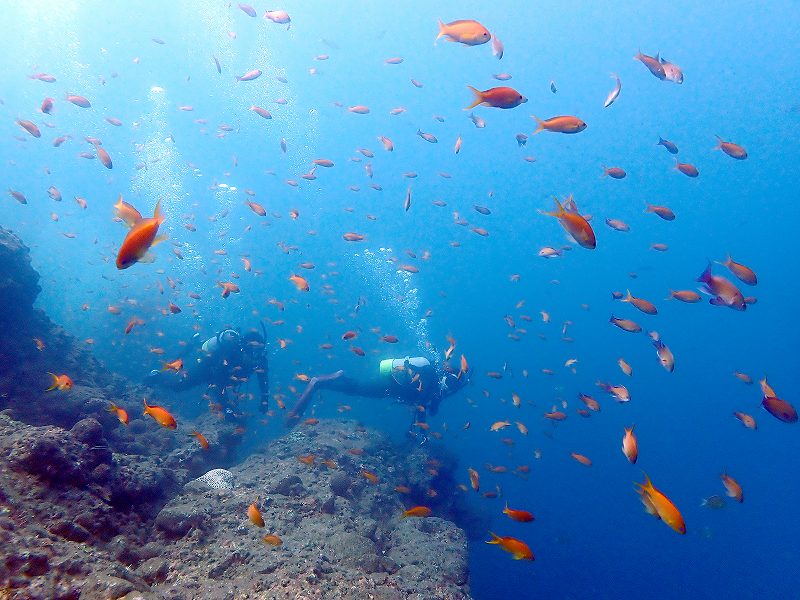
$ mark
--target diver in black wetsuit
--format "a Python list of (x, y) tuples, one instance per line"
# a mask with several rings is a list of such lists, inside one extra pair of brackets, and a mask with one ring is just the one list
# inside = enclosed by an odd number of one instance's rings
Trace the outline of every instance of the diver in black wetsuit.
[(332, 374), (318, 376), (311, 379), (302, 395), (287, 416), (287, 426), (292, 427), (299, 421), (306, 409), (313, 393), (317, 389), (324, 389), (336, 391), (352, 396), (360, 396), (372, 398), (393, 398), (414, 408), (412, 415), (412, 428), (415, 423), (425, 422), (427, 414), (436, 415), (442, 399), (455, 393), (468, 383), (472, 371), (465, 373), (455, 371), (449, 362), (444, 362), (438, 369), (425, 357), (408, 357), (400, 359), (388, 359), (382, 360), (376, 373), (371, 377), (364, 379), (357, 379), (347, 376), (341, 370)]
[(193, 338), (193, 346), (188, 356), (184, 358), (183, 367), (176, 372), (152, 371), (147, 378), (147, 383), (161, 386), (178, 391), (187, 390), (205, 384), (212, 389), (227, 415), (237, 418), (241, 416), (238, 404), (240, 386), (247, 381), (254, 372), (257, 376), (260, 394), (259, 401), (259, 410), (263, 413), (267, 413), (269, 398), (268, 375), (268, 366), (264, 336), (254, 330), (242, 335), (234, 329), (225, 329), (203, 342), (197, 333)]

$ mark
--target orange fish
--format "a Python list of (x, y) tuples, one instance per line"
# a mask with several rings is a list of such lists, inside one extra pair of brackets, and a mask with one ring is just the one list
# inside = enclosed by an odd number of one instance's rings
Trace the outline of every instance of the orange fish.
[(312, 454), (307, 454), (309, 455), (304, 455), (298, 456), (298, 461), (308, 466), (313, 466), (316, 457)]
[(471, 86), (467, 86), (473, 93), (475, 97), (473, 102), (465, 108), (466, 111), (479, 105), (504, 109), (508, 109), (513, 108), (523, 103), (528, 102), (526, 98), (516, 90), (510, 87), (501, 86), (482, 91)]
[[(41, 137), (41, 133), (38, 126), (32, 122), (28, 120), (17, 120), (16, 123), (34, 137), (37, 138)], [(44, 102), (43, 105), (43, 112), (50, 112), (44, 110)]]
[(577, 453), (573, 452), (569, 455), (575, 460), (585, 466), (592, 466), (592, 462), (589, 458), (584, 455)]
[(538, 117), (533, 116), (538, 125), (537, 129), (533, 132), (534, 135), (544, 130), (569, 134), (573, 134), (578, 133), (586, 129), (587, 125), (580, 119), (574, 116), (558, 116), (542, 121)]
[(717, 134), (718, 144), (714, 149), (721, 149), (724, 153), (733, 158), (739, 160), (744, 160), (748, 157), (746, 150), (741, 146), (732, 142), (725, 141)]
[(676, 291), (670, 290), (668, 299), (673, 298), (683, 302), (690, 303), (695, 303), (701, 301), (701, 296), (697, 293), (693, 291), (689, 290), (682, 290)]
[(564, 412), (560, 411), (552, 411), (544, 413), (544, 417), (551, 420), (557, 421), (561, 421), (566, 420), (567, 416)]
[(510, 518), (515, 521), (522, 522), (530, 522), (536, 519), (529, 511), (509, 508), (507, 502), (502, 514), (506, 514)]
[(127, 412), (123, 408), (117, 407), (114, 403), (110, 403), (110, 405), (107, 410), (110, 412), (115, 414), (120, 422), (125, 425), (128, 425), (129, 421), (129, 416)]
[(628, 332), (637, 333), (642, 331), (642, 327), (633, 321), (629, 319), (617, 318), (612, 314), (610, 318), (609, 322), (621, 329)]
[(704, 284), (703, 291), (712, 296), (709, 302), (713, 305), (718, 306), (726, 306), (735, 310), (742, 311), (746, 310), (747, 305), (744, 297), (740, 290), (731, 282), (726, 278), (712, 274), (712, 266), (710, 262), (706, 268), (696, 280)]
[(298, 290), (301, 291), (308, 292), (310, 288), (308, 283), (306, 279), (299, 275), (294, 274), (289, 277), (290, 281), (295, 284)]
[(176, 372), (180, 371), (183, 367), (183, 361), (180, 357), (170, 362), (163, 363), (162, 371), (172, 371)]
[(633, 60), (638, 60), (642, 62), (654, 76), (661, 80), (665, 80), (667, 76), (664, 67), (660, 61), (658, 54), (654, 57), (643, 54), (639, 51)]
[(567, 232), (580, 246), (588, 249), (592, 249), (596, 248), (596, 238), (593, 230), (587, 220), (576, 212), (567, 212), (557, 198), (555, 200), (558, 211), (554, 212), (544, 212), (543, 214), (556, 217)]
[(360, 475), (366, 479), (371, 483), (374, 484), (378, 483), (379, 479), (377, 475), (371, 472), (366, 470), (361, 470)]
[(430, 516), (432, 514), (432, 510), (425, 506), (416, 506), (403, 512), (401, 518), (414, 517), (418, 517), (422, 518)]
[(687, 176), (693, 178), (699, 177), (699, 170), (693, 165), (689, 163), (681, 163), (677, 158), (676, 161), (675, 169)]
[(479, 475), (477, 471), (470, 467), (468, 470), (470, 481), (471, 486), (474, 491), (479, 491), (480, 487)]
[(490, 32), (481, 24), (474, 20), (457, 20), (446, 24), (439, 20), (439, 31), (436, 39), (443, 37), (448, 41), (461, 43), (465, 45), (472, 46), (480, 45), (488, 42), (491, 38)]
[(743, 503), (743, 491), (739, 483), (734, 479), (725, 473), (722, 473), (720, 477), (726, 490), (728, 496), (735, 499), (739, 503)]
[(500, 537), (491, 532), (489, 532), (493, 540), (485, 542), (488, 544), (495, 544), (500, 546), (500, 548), (512, 554), (514, 560), (534, 560), (534, 556), (527, 544), (513, 537)]
[(654, 304), (644, 299), (633, 297), (630, 290), (626, 290), (627, 296), (621, 299), (621, 302), (626, 302), (631, 304), (640, 311), (654, 316), (658, 312)]
[(588, 395), (579, 392), (578, 396), (581, 401), (585, 404), (587, 408), (595, 412), (601, 411), (599, 403), (595, 399)]
[(638, 457), (638, 445), (636, 437), (633, 432), (634, 426), (628, 428), (624, 428), (625, 432), (622, 444), (622, 450), (628, 460), (631, 464), (635, 464)]
[(282, 539), (278, 536), (274, 534), (269, 534), (262, 537), (262, 541), (269, 545), (274, 546), (278, 546), (282, 545)]
[(748, 285), (753, 286), (757, 284), (757, 277), (754, 271), (748, 267), (742, 264), (735, 262), (729, 254), (724, 262), (719, 263), (728, 268), (739, 280)]
[(165, 218), (160, 208), (160, 199), (155, 208), (153, 218), (144, 218), (134, 225), (125, 238), (120, 248), (116, 261), (117, 268), (121, 270), (129, 267), (135, 263), (143, 260), (151, 247), (167, 238), (161, 236), (157, 237), (159, 226), (164, 222)]
[(44, 391), (48, 392), (54, 390), (65, 391), (69, 391), (73, 386), (73, 382), (69, 376), (65, 374), (58, 375), (48, 372), (52, 380), (52, 385)]
[(190, 434), (197, 439), (198, 443), (203, 450), (209, 450), (209, 444), (206, 438), (202, 434), (195, 430)]
[(628, 376), (632, 376), (632, 368), (623, 358), (619, 358), (617, 362), (620, 368), (624, 374)]
[(177, 429), (177, 423), (173, 416), (166, 410), (162, 407), (153, 405), (153, 406), (148, 405), (145, 398), (144, 401), (144, 410), (143, 415), (149, 415), (160, 425), (169, 429)]
[(674, 212), (669, 208), (665, 206), (662, 206), (646, 204), (646, 208), (645, 212), (651, 212), (655, 214), (661, 218), (667, 221), (671, 221), (675, 220), (676, 216)]
[(686, 534), (686, 528), (682, 516), (677, 508), (667, 496), (653, 486), (648, 476), (645, 474), (645, 484), (636, 484), (638, 492), (647, 511), (663, 521), (674, 530), (681, 534)]
[(248, 506), (247, 515), (251, 523), (252, 523), (258, 527), (261, 528), (265, 527), (265, 522), (255, 502)]
[(673, 372), (675, 364), (674, 356), (670, 349), (660, 340), (652, 341), (657, 351), (657, 355), (663, 368), (669, 372)]
[(232, 293), (239, 293), (240, 289), (237, 285), (231, 282), (218, 282), (218, 284), (222, 289), (221, 296), (226, 299)]
[(750, 429), (755, 430), (757, 429), (757, 425), (755, 419), (750, 415), (740, 412), (736, 411), (732, 414), (745, 425), (744, 426)]

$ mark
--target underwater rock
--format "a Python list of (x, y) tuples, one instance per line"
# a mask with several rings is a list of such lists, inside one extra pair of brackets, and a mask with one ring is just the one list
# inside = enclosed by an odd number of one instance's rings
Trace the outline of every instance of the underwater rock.
[[(428, 519), (400, 519), (406, 499), (393, 491), (394, 485), (410, 482), (402, 464), (417, 451), (410, 463), (427, 465), (438, 449), (413, 450), (395, 446), (381, 434), (346, 421), (319, 422), (312, 437), (296, 431), (277, 440), (230, 470), (213, 470), (190, 482), (186, 470), (169, 471), (165, 458), (129, 455), (103, 448), (109, 437), (101, 419), (82, 419), (69, 430), (51, 426), (35, 427), (0, 414), (0, 481), (0, 544), (5, 558), (0, 563), (0, 589), (13, 589), (12, 596), (31, 600), (120, 598), (145, 600), (210, 598), (343, 599), (469, 598), (466, 537), (442, 508)], [(247, 519), (247, 506), (257, 501), (266, 527), (257, 528)], [(455, 488), (438, 490), (444, 507)], [(320, 457), (311, 466), (297, 460), (300, 455)], [(367, 470), (377, 475), (377, 483), (371, 483), (360, 474)], [(276, 545), (262, 541), (266, 534), (280, 538)], [(438, 456), (440, 477), (448, 458)], [(348, 499), (338, 502), (334, 489)], [(364, 449), (356, 456), (349, 450)]]
[(35, 300), (41, 290), (38, 284), (39, 275), (32, 267), (28, 249), (12, 231), (0, 227), (0, 301), (4, 309), (0, 314), (0, 320), (9, 323), (13, 323), (17, 316), (31, 311)]
[(202, 507), (194, 503), (188, 502), (181, 504), (174, 504), (172, 503), (160, 511), (156, 519), (156, 526), (169, 537), (174, 538), (180, 538), (187, 534), (191, 529), (196, 528), (204, 529), (210, 525), (210, 516)]
[(273, 488), (269, 490), (269, 493), (274, 494), (278, 494), (286, 496), (299, 496), (303, 494), (305, 490), (301, 479), (295, 475), (291, 475), (282, 479)]
[(343, 473), (336, 473), (331, 479), (329, 486), (332, 492), (337, 496), (346, 497), (351, 484), (352, 483), (351, 478)]
[[(401, 466), (410, 454), (418, 453), (412, 462), (426, 466), (436, 452), (440, 477), (447, 478), (446, 465), (453, 462), (432, 447), (412, 450), (394, 445), (382, 434), (347, 421), (322, 421), (315, 426), (313, 436), (296, 431), (275, 441), (230, 470), (237, 480), (233, 490), (204, 488), (192, 482), (160, 512), (156, 541), (164, 545), (161, 555), (170, 565), (168, 579), (152, 585), (153, 592), (168, 591), (175, 598), (304, 598), (360, 600), (369, 597), (383, 599), (469, 599), (466, 534), (440, 508), (434, 512), (444, 518), (401, 519), (404, 498), (392, 488), (410, 480)], [(258, 528), (247, 519), (247, 507), (255, 501), (266, 525)], [(438, 489), (444, 507), (456, 502), (445, 498), (458, 491), (455, 485), (449, 489)], [(379, 478), (374, 484), (359, 474), (369, 470)], [(263, 542), (264, 535), (279, 536), (278, 545)], [(311, 466), (297, 460), (299, 456), (316, 458)], [(356, 456), (349, 451), (354, 448), (365, 450)], [(335, 502), (346, 493), (347, 502)], [(219, 593), (224, 580), (225, 595)]]

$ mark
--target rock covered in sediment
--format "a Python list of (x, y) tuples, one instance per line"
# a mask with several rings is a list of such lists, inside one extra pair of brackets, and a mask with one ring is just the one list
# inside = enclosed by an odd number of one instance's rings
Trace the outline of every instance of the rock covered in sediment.
[[(18, 422), (0, 413), (0, 544), (4, 560), (0, 561), (0, 588), (9, 587), (15, 591), (11, 597), (31, 599), (72, 598), (108, 598), (120, 591), (147, 591), (150, 587), (145, 578), (134, 570), (138, 564), (157, 555), (159, 550), (150, 545), (150, 532), (154, 527), (153, 520), (164, 504), (179, 491), (187, 478), (186, 473), (159, 467), (151, 457), (132, 457), (110, 452), (102, 428), (95, 419), (80, 420), (70, 431), (51, 426), (34, 427)], [(150, 565), (147, 571), (154, 581), (159, 580), (158, 569)]]
[[(234, 489), (210, 488), (190, 482), (183, 492), (165, 506), (156, 520), (165, 547), (162, 555), (169, 565), (169, 574), (162, 583), (155, 582), (152, 589), (170, 598), (255, 598), (386, 599), (469, 599), (466, 535), (441, 508), (434, 510), (434, 516), (423, 519), (401, 519), (402, 511), (410, 505), (393, 488), (399, 484), (414, 486), (407, 466), (431, 463), (427, 448), (398, 448), (381, 434), (346, 421), (322, 422), (314, 427), (299, 429), (271, 443), (264, 452), (252, 456), (230, 471), (235, 475)], [(266, 526), (260, 529), (247, 520), (247, 507), (255, 501), (260, 508)], [(266, 534), (279, 536), (282, 543), (276, 547), (261, 540)], [(378, 476), (377, 484), (364, 477), (364, 471)], [(298, 460), (301, 455), (307, 462), (309, 455), (315, 456), (312, 466)], [(438, 496), (449, 497), (453, 490), (442, 490)]]
[(31, 311), (35, 300), (41, 290), (38, 284), (39, 276), (31, 265), (29, 250), (13, 232), (4, 228), (0, 227), (0, 297), (3, 302), (4, 310), (0, 312), (0, 321), (5, 321), (10, 324), (14, 322), (17, 315), (26, 313)]

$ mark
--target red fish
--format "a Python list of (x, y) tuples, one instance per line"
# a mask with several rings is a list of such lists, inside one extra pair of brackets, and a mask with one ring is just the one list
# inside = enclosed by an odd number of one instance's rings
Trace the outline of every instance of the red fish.
[(498, 536), (491, 532), (492, 540), (485, 543), (499, 545), (499, 547), (513, 555), (514, 560), (534, 560), (534, 555), (526, 543), (515, 538), (506, 536), (502, 537)]
[(533, 116), (538, 125), (536, 130), (532, 133), (536, 134), (544, 130), (569, 134), (574, 134), (585, 130), (587, 126), (585, 122), (574, 116), (557, 116), (543, 121)]
[(586, 219), (576, 212), (567, 212), (557, 198), (555, 200), (558, 211), (554, 212), (545, 212), (542, 214), (557, 217), (562, 226), (579, 245), (588, 249), (596, 249), (596, 238), (593, 229)]
[(742, 293), (734, 284), (724, 277), (712, 275), (712, 266), (710, 262), (705, 270), (696, 280), (704, 284), (702, 291), (712, 296), (709, 302), (713, 305), (718, 306), (726, 306), (735, 310), (742, 311), (746, 310), (746, 303)]
[(513, 108), (523, 103), (528, 102), (526, 98), (516, 90), (510, 87), (503, 86), (487, 89), (489, 90), (481, 91), (471, 86), (467, 86), (473, 93), (475, 97), (473, 102), (465, 108), (466, 111), (479, 105), (504, 109), (508, 109)]
[(121, 270), (129, 267), (145, 258), (148, 251), (152, 246), (167, 238), (157, 236), (159, 226), (164, 222), (165, 218), (160, 208), (160, 199), (155, 208), (153, 218), (144, 218), (134, 225), (125, 238), (117, 256), (116, 263), (117, 268)]

